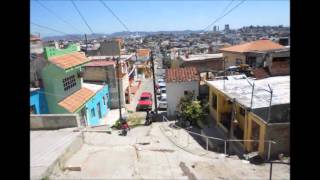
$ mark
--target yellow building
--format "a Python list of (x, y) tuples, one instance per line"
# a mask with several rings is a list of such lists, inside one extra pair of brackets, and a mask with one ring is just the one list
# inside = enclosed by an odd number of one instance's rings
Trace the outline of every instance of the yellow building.
[[(235, 76), (228, 76), (228, 80), (223, 80), (205, 81), (209, 87), (209, 92), (210, 114), (217, 124), (225, 133), (229, 134), (231, 139), (246, 140), (258, 140), (254, 142), (239, 141), (241, 142), (236, 144), (241, 147), (247, 152), (257, 151), (262, 157), (268, 155), (269, 145), (266, 141), (271, 140), (275, 141), (277, 143), (271, 145), (270, 156), (275, 156), (281, 153), (289, 154), (290, 128), (290, 119), (289, 115), (290, 111), (290, 76), (284, 76), (272, 77), (259, 80), (248, 80), (244, 75), (239, 75)], [(271, 93), (267, 91), (269, 90), (268, 83), (272, 89), (272, 98), (270, 112), (269, 116), (269, 108)], [(254, 87), (252, 102), (251, 101), (253, 83)]]

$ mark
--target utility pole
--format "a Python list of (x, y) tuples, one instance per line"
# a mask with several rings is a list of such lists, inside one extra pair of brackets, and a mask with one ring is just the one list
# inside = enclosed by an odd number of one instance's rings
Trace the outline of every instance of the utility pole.
[[(233, 139), (234, 134), (233, 130), (234, 132), (234, 120), (236, 117), (236, 99), (234, 98), (230, 101), (232, 101), (232, 110), (231, 115), (229, 135), (229, 139)], [(229, 152), (231, 152), (233, 143), (232, 142), (231, 140), (229, 143)]]
[(117, 70), (117, 79), (118, 95), (119, 108), (120, 118), (120, 122), (121, 122), (123, 121), (122, 114), (121, 100), (120, 89), (120, 79), (119, 81), (120, 77), (120, 69), (119, 62), (120, 58), (119, 56), (116, 60), (117, 64), (116, 62)]
[(86, 49), (86, 53), (87, 55), (88, 47), (87, 37), (85, 33), (85, 39)]
[(157, 102), (156, 92), (155, 81), (154, 65), (154, 63), (153, 52), (151, 51), (150, 55), (150, 59), (152, 64), (152, 68), (153, 80), (153, 86), (154, 92), (155, 106), (156, 115), (158, 115)]

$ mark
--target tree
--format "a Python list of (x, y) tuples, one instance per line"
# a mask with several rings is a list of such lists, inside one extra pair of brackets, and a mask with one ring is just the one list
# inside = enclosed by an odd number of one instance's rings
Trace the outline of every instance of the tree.
[(187, 121), (188, 121), (192, 124), (197, 124), (197, 121), (199, 121), (203, 120), (205, 116), (205, 111), (204, 113), (203, 108), (200, 101), (194, 99), (194, 93), (189, 93), (185, 95), (185, 96), (181, 98), (179, 103), (177, 107), (179, 113), (181, 114), (182, 120)]

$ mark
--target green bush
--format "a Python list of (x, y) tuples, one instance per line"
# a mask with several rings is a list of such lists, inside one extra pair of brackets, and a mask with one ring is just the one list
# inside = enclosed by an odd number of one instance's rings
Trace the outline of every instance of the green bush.
[(198, 121), (203, 121), (205, 118), (205, 111), (203, 111), (203, 108), (200, 101), (196, 100), (195, 101), (194, 94), (192, 93), (188, 93), (188, 94), (181, 98), (177, 108), (180, 113), (183, 120), (187, 120), (189, 121), (193, 124), (198, 125)]
[(121, 128), (121, 124), (120, 120), (121, 119), (117, 120), (114, 126), (116, 129), (120, 129)]

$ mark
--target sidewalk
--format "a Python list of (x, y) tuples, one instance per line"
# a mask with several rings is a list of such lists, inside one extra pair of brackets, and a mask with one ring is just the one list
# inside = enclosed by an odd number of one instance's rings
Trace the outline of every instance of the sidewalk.
[[(111, 109), (108, 114), (108, 115), (101, 119), (103, 120), (101, 121), (100, 125), (106, 125), (110, 127), (112, 127), (116, 122), (116, 121), (120, 119), (120, 114), (119, 109)], [(123, 116), (125, 116), (125, 114), (127, 114), (126, 110), (125, 108), (121, 108)]]
[(39, 179), (43, 178), (47, 176), (52, 172), (75, 152), (80, 148), (82, 144), (82, 140), (80, 132), (73, 132), (73, 128), (67, 128), (67, 129), (44, 131), (30, 131), (30, 179)]
[(138, 102), (139, 97), (143, 90), (145, 85), (147, 84), (144, 84), (148, 81), (146, 80), (141, 80), (141, 83), (139, 87), (136, 91), (135, 94), (131, 94), (130, 99), (131, 97), (131, 101), (130, 104), (126, 104), (127, 111), (128, 110), (136, 112), (134, 111), (136, 111), (136, 107)]

